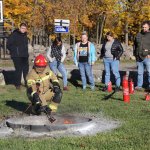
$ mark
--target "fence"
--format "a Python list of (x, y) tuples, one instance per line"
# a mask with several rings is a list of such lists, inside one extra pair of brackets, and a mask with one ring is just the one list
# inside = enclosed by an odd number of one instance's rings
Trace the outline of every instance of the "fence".
[(7, 37), (1, 37), (0, 40), (0, 59), (6, 59), (8, 57), (5, 55), (8, 55), (8, 52), (6, 46)]
[(39, 35), (33, 35), (30, 43), (31, 43), (32, 47), (33, 46), (36, 44), (37, 45), (41, 45), (46, 46), (44, 47), (50, 46), (51, 42), (50, 37), (49, 39), (49, 35), (43, 35), (45, 36)]
[(0, 23), (0, 59), (3, 59), (1, 58), (5, 59), (7, 57), (8, 53), (6, 46), (7, 39), (9, 35), (14, 29), (14, 24), (13, 20), (9, 19), (3, 19), (3, 22)]

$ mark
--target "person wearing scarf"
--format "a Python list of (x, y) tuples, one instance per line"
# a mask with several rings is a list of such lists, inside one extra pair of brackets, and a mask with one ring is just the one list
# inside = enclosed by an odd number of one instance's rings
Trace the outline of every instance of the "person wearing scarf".
[(58, 74), (57, 70), (61, 73), (63, 80), (63, 90), (67, 91), (68, 90), (67, 83), (67, 73), (65, 67), (63, 63), (65, 59), (66, 55), (66, 51), (64, 45), (63, 46), (62, 41), (60, 37), (56, 37), (53, 43), (50, 47), (47, 52), (47, 57), (49, 61), (49, 64), (50, 68), (55, 74), (56, 75)]

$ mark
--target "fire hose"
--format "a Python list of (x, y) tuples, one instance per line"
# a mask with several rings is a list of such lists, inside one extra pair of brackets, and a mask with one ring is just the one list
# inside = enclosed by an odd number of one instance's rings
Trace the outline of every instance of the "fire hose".
[(112, 93), (104, 97), (103, 100), (108, 100), (116, 93), (115, 89)]

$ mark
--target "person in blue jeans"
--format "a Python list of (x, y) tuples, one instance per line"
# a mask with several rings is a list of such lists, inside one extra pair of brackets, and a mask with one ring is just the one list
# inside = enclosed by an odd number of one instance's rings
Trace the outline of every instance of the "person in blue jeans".
[(65, 67), (63, 63), (66, 57), (66, 51), (64, 45), (63, 46), (62, 41), (60, 37), (56, 37), (53, 43), (50, 47), (47, 52), (47, 57), (49, 61), (49, 65), (51, 70), (55, 73), (56, 76), (57, 74), (57, 70), (61, 73), (63, 80), (63, 89), (64, 91), (68, 91), (67, 80), (67, 73)]
[(75, 65), (79, 67), (81, 78), (82, 82), (83, 90), (85, 90), (87, 85), (86, 76), (87, 75), (90, 85), (90, 86), (93, 91), (95, 87), (94, 76), (93, 78), (92, 68), (92, 64), (93, 66), (96, 60), (96, 53), (94, 44), (92, 44), (92, 43), (88, 41), (88, 36), (86, 32), (83, 32), (81, 36), (81, 42), (79, 42), (75, 45), (74, 54), (74, 61)]
[(123, 52), (123, 48), (121, 44), (118, 40), (114, 38), (114, 36), (112, 32), (107, 32), (106, 35), (106, 40), (102, 46), (101, 53), (100, 59), (101, 58), (103, 58), (104, 63), (105, 75), (105, 87), (101, 90), (106, 91), (107, 91), (108, 85), (108, 84), (110, 81), (110, 72), (112, 69), (112, 73), (113, 73), (115, 77), (116, 83), (115, 91), (119, 91), (120, 89), (120, 84), (121, 82), (119, 70), (119, 61), (121, 56)]
[(141, 90), (143, 85), (143, 79), (144, 67), (145, 67), (148, 73), (148, 90), (150, 90), (150, 21), (144, 21), (142, 24), (142, 31), (136, 35), (136, 37), (134, 43), (134, 55), (136, 58), (137, 65), (138, 71), (137, 86), (134, 88), (137, 90)]

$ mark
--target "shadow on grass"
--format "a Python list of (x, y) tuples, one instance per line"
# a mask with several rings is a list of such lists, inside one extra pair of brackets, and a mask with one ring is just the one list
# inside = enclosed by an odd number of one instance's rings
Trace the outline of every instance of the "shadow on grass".
[(95, 84), (95, 87), (99, 89), (101, 92), (102, 90), (103, 89), (105, 85), (97, 84)]
[(4, 77), (5, 82), (8, 86), (8, 84), (13, 84), (14, 86), (15, 82), (15, 72), (16, 71), (12, 70), (7, 71), (3, 70), (2, 72)]
[[(73, 69), (70, 73), (70, 78), (68, 80), (71, 84), (77, 88), (80, 87), (82, 87), (82, 84), (77, 83), (81, 81), (81, 78), (79, 69)], [(130, 74), (129, 73), (129, 78), (131, 78), (133, 80), (134, 84), (134, 86), (136, 86), (137, 80), (137, 71), (135, 69), (131, 68), (129, 68)], [(148, 84), (148, 79), (147, 72), (144, 72), (143, 78), (144, 78), (143, 88), (147, 88)], [(126, 73), (126, 71), (121, 71), (120, 69), (119, 74), (120, 72), (121, 82), (121, 86), (122, 84), (123, 77)], [(112, 72), (111, 70), (110, 79), (111, 80), (113, 85), (115, 85), (115, 78)], [(102, 80), (100, 82), (104, 84), (105, 82), (105, 70), (103, 70), (101, 76), (102, 76)], [(87, 77), (87, 81), (89, 85), (88, 79)], [(100, 88), (101, 90), (101, 87)]]
[(31, 110), (31, 107), (28, 107), (31, 105), (29, 103), (21, 102), (17, 101), (12, 99), (13, 100), (6, 100), (6, 106), (16, 109), (18, 111), (22, 112), (23, 113), (30, 114)]
[(80, 73), (78, 69), (75, 69), (70, 72), (71, 76), (69, 80), (68, 78), (68, 80), (71, 84), (77, 88), (79, 87), (82, 88), (82, 84), (78, 84), (80, 83), (77, 81), (81, 81)]
[(112, 97), (113, 100), (122, 101), (123, 103), (123, 99), (119, 98), (116, 98)]
[[(137, 74), (138, 76), (137, 71), (128, 68), (126, 68), (130, 70), (128, 70), (129, 72), (129, 79), (132, 79), (134, 83), (134, 86), (137, 86)], [(148, 80), (148, 75), (146, 71), (145, 71), (143, 75), (143, 80), (144, 78), (143, 83), (143, 88), (147, 88), (149, 86), (148, 83), (149, 83)], [(115, 84), (115, 78), (111, 70), (110, 75), (110, 81), (111, 81), (114, 86)], [(126, 71), (121, 71), (120, 69), (119, 73), (120, 73), (121, 80), (121, 84), (122, 86), (123, 77), (126, 73)], [(102, 81), (100, 82), (105, 83), (105, 70), (103, 70), (102, 75)]]

